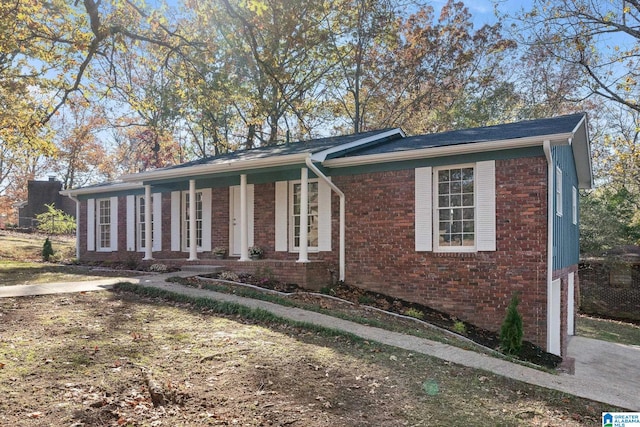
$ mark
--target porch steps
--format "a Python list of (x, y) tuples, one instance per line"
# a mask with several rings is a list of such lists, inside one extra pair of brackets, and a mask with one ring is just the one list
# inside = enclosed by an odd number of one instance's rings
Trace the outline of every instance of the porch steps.
[(192, 265), (184, 265), (180, 266), (181, 271), (186, 272), (200, 273), (201, 274), (216, 273), (224, 270), (224, 267), (219, 265), (211, 265), (196, 264)]

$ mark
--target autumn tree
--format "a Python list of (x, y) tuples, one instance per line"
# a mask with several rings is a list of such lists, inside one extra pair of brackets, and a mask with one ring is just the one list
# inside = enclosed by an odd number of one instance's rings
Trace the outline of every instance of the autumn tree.
[[(320, 79), (332, 64), (326, 61), (324, 40), (327, 36), (327, 15), (331, 12), (323, 1), (296, 1), (272, 0), (256, 3), (254, 7), (247, 7), (245, 2), (222, 0), (220, 3), (188, 2), (200, 18), (208, 17), (207, 25), (199, 25), (207, 40), (215, 41), (222, 54), (217, 58), (225, 64), (224, 70), (214, 65), (213, 69), (217, 71), (214, 78), (231, 78), (235, 87), (228, 94), (238, 117), (244, 122), (246, 129), (245, 148), (260, 145), (271, 145), (284, 141), (286, 132), (294, 130), (299, 136), (310, 135), (311, 129), (309, 124), (319, 86)], [(225, 90), (222, 84), (216, 88), (215, 80), (208, 80), (209, 86), (215, 90)], [(223, 107), (217, 111), (226, 111)]]
[(378, 125), (393, 126), (400, 125), (411, 133), (424, 133), (485, 124), (492, 119), (483, 109), (491, 111), (482, 104), (492, 100), (492, 105), (498, 105), (502, 96), (508, 99), (512, 95), (502, 66), (505, 55), (516, 46), (512, 40), (503, 38), (500, 24), (482, 26), (476, 30), (469, 10), (461, 2), (449, 1), (442, 8), (437, 18), (430, 7), (425, 7), (406, 19), (400, 29), (400, 45), (397, 52), (390, 52), (385, 63), (396, 64), (393, 79), (386, 79), (386, 101), (392, 107), (382, 108), (384, 104), (378, 103), (373, 111), (381, 116), (377, 121)]
[(633, 110), (640, 111), (640, 81), (640, 30), (640, 4), (636, 1), (626, 1), (612, 2), (601, 0), (563, 0), (559, 1), (535, 0), (532, 9), (521, 16), (522, 33), (531, 35), (531, 43), (536, 43), (550, 50), (559, 59), (571, 67), (578, 66), (587, 78), (584, 88), (588, 94), (594, 94), (623, 105)]
[(85, 99), (78, 97), (73, 97), (55, 118), (50, 122), (56, 134), (56, 145), (58, 149), (55, 157), (49, 159), (47, 166), (61, 178), (64, 189), (73, 188), (79, 185), (85, 185), (98, 176), (104, 176), (101, 169), (106, 161), (107, 150), (100, 138), (100, 132), (104, 131), (106, 122), (100, 111), (92, 107)]

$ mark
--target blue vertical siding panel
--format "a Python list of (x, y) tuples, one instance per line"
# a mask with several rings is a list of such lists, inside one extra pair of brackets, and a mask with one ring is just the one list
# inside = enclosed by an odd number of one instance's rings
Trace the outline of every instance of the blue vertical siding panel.
[[(554, 250), (553, 259), (553, 270), (558, 270), (579, 263), (579, 206), (578, 209), (578, 223), (573, 225), (572, 187), (578, 188), (578, 181), (575, 163), (572, 150), (570, 146), (558, 146), (552, 148), (552, 154), (554, 162), (554, 185), (552, 189), (554, 195), (553, 200), (554, 200), (553, 213), (554, 217), (553, 224), (553, 246)], [(555, 191), (556, 191), (555, 172), (557, 166), (562, 170), (562, 216), (557, 215)]]

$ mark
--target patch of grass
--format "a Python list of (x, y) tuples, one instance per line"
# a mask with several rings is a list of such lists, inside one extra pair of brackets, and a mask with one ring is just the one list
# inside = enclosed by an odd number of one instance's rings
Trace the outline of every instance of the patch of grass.
[(613, 342), (631, 345), (640, 345), (640, 326), (630, 323), (620, 321), (591, 317), (579, 314), (576, 318), (576, 334), (585, 337)]
[[(100, 279), (105, 277), (106, 273), (94, 274), (86, 267), (38, 262), (30, 262), (7, 260), (0, 260), (0, 286), (8, 286), (30, 284), (36, 284), (51, 283), (69, 281), (84, 281)], [(114, 274), (123, 275), (119, 273), (112, 273)]]
[[(216, 282), (206, 283), (200, 282), (196, 284), (187, 279), (179, 277), (173, 277), (166, 280), (187, 286), (200, 288), (223, 293), (231, 293), (239, 296), (266, 301), (289, 307), (296, 307), (369, 326), (419, 337), (456, 346), (464, 349), (483, 352), (485, 351), (468, 341), (459, 339), (430, 326), (420, 327), (409, 320), (397, 318), (390, 322), (388, 317), (381, 319), (374, 317), (364, 317), (347, 310), (347, 312), (323, 308), (316, 304), (294, 301), (273, 294), (239, 286), (234, 286)], [(500, 355), (505, 359), (510, 360), (515, 363), (520, 363), (517, 359), (508, 356)], [(325, 296), (329, 293), (319, 292)], [(364, 297), (370, 302), (369, 297)], [(423, 314), (418, 311), (418, 315)], [(419, 318), (411, 316), (418, 320)]]
[(154, 288), (123, 282), (115, 285), (113, 290), (131, 292), (143, 296), (155, 298), (160, 298), (175, 302), (190, 304), (196, 308), (202, 310), (206, 310), (225, 315), (237, 315), (255, 321), (265, 323), (276, 323), (285, 324), (293, 327), (306, 329), (312, 332), (319, 333), (329, 336), (343, 336), (355, 341), (362, 341), (362, 338), (350, 333), (331, 329), (306, 322), (301, 322), (283, 318), (261, 308), (251, 308), (234, 302), (213, 300), (209, 298), (191, 296)]
[[(305, 425), (309, 426), (332, 425), (460, 425), (489, 426), (556, 425), (579, 426), (596, 425), (602, 411), (617, 410), (608, 406), (406, 351), (295, 322), (282, 322), (272, 315), (266, 323), (258, 310), (239, 310), (236, 304), (209, 304), (197, 298), (189, 299), (136, 286), (144, 296), (130, 292), (77, 294), (0, 300), (1, 330), (0, 351), (0, 411), (3, 425)], [(144, 368), (168, 397), (179, 397), (158, 408), (152, 405)], [(65, 321), (44, 325), (43, 319), (61, 319)], [(236, 314), (220, 316), (210, 307)]]
[(72, 259), (75, 255), (75, 237), (69, 236), (46, 236), (38, 234), (28, 234), (16, 233), (5, 231), (0, 231), (0, 260), (12, 259), (13, 260), (42, 260), (42, 249), (46, 238), (49, 237), (52, 245), (56, 253), (56, 259)]

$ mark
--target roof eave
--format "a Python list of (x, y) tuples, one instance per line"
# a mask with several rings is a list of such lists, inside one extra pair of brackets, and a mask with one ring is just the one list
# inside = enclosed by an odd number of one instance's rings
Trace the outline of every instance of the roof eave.
[(59, 194), (66, 197), (75, 197), (81, 195), (108, 193), (122, 191), (137, 190), (143, 188), (143, 184), (140, 182), (129, 182), (125, 183), (117, 183), (103, 186), (99, 187), (86, 187), (74, 189), (69, 189), (60, 191)]
[(138, 181), (149, 182), (159, 180), (182, 178), (187, 178), (218, 173), (239, 172), (246, 170), (251, 170), (283, 166), (287, 166), (304, 163), (307, 157), (311, 155), (310, 153), (300, 153), (296, 154), (283, 156), (276, 156), (259, 159), (248, 160), (236, 159), (230, 160), (215, 164), (207, 164), (197, 165), (179, 168), (150, 171), (121, 176), (122, 181)]
[(329, 168), (339, 168), (393, 162), (457, 155), (471, 154), (479, 152), (492, 151), (542, 146), (544, 140), (549, 140), (555, 145), (560, 145), (567, 144), (572, 137), (574, 133), (564, 133), (560, 134), (503, 140), (498, 140), (479, 143), (465, 143), (454, 145), (435, 147), (428, 147), (420, 149), (403, 151), (392, 153), (375, 154), (326, 160), (322, 165)]
[(591, 153), (588, 133), (587, 118), (586, 114), (573, 131), (574, 136), (570, 142), (572, 149), (576, 165), (576, 169), (578, 177), (578, 185), (580, 189), (591, 189), (593, 186), (593, 174)]
[(405, 135), (401, 128), (396, 128), (370, 136), (366, 138), (359, 139), (350, 143), (344, 144), (314, 153), (311, 157), (313, 162), (324, 162), (329, 155), (336, 153), (342, 152), (374, 142), (397, 135), (404, 139)]

